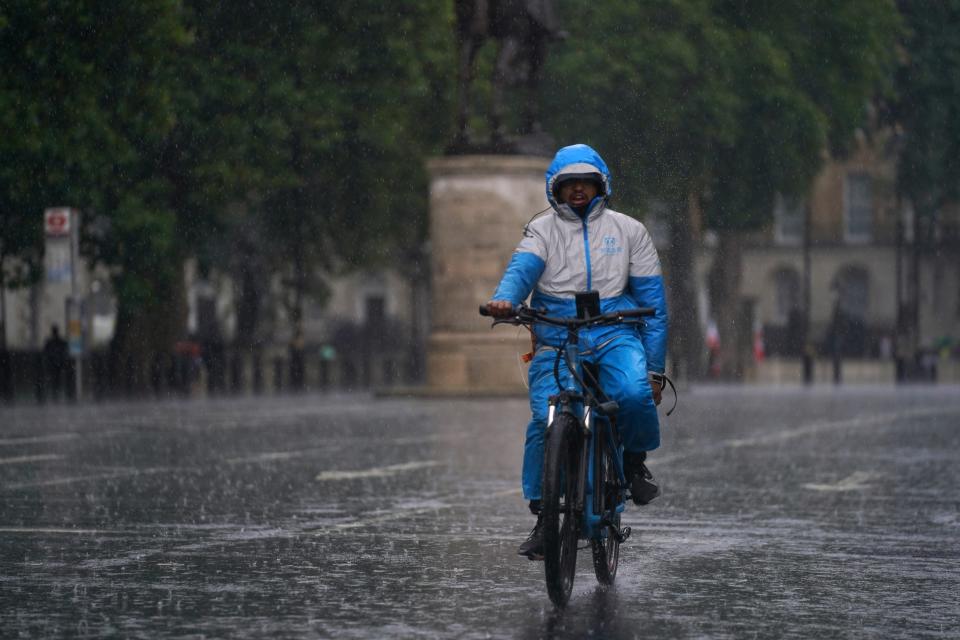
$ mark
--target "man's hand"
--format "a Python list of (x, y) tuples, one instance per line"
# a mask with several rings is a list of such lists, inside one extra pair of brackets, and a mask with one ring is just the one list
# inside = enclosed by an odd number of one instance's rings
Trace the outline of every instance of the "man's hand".
[(661, 379), (650, 373), (649, 379), (654, 401), (657, 406), (661, 403), (663, 383)]
[(514, 315), (514, 307), (511, 302), (503, 300), (490, 300), (486, 305), (487, 310), (494, 318), (506, 318)]

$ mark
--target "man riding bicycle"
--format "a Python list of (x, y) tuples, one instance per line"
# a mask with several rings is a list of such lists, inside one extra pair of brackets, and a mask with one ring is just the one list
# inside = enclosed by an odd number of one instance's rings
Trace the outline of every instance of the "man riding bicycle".
[[(626, 324), (589, 328), (581, 334), (581, 354), (597, 364), (600, 386), (620, 406), (616, 418), (624, 448), (624, 468), (633, 501), (644, 506), (661, 493), (645, 465), (646, 452), (658, 448), (660, 439), (656, 407), (661, 399), (667, 337), (667, 312), (660, 262), (651, 237), (641, 222), (607, 207), (612, 192), (610, 172), (600, 155), (588, 145), (578, 144), (559, 149), (546, 173), (546, 194), (553, 211), (530, 221), (486, 310), (496, 318), (511, 317), (514, 307), (533, 293), (530, 306), (546, 309), (549, 316), (576, 316), (575, 293), (590, 290), (599, 290), (602, 313), (638, 307), (652, 307), (657, 311), (642, 330)], [(522, 490), (531, 510), (538, 518), (536, 526), (517, 552), (533, 560), (543, 558), (543, 543), (540, 507), (544, 443), (549, 397), (559, 392), (554, 375), (555, 351), (566, 337), (562, 329), (539, 324), (535, 326), (535, 354), (529, 368), (529, 390), (532, 418), (527, 428), (522, 471)]]

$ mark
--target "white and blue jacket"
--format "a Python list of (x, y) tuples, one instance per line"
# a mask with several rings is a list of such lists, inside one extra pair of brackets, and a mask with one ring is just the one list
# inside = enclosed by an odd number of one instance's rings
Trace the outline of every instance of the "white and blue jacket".
[[(531, 295), (530, 306), (544, 308), (552, 316), (571, 317), (576, 316), (575, 293), (593, 289), (600, 292), (602, 312), (645, 306), (655, 308), (656, 315), (646, 319), (646, 326), (640, 332), (649, 371), (664, 372), (667, 337), (667, 311), (660, 261), (650, 235), (641, 222), (607, 207), (612, 190), (610, 171), (597, 152), (587, 145), (580, 144), (561, 148), (546, 172), (546, 194), (553, 211), (530, 222), (493, 296), (493, 300), (506, 300), (517, 305)], [(569, 174), (597, 174), (603, 182), (603, 192), (590, 203), (582, 217), (566, 204), (558, 203), (553, 189), (561, 177)], [(617, 336), (637, 332), (637, 327), (617, 325), (591, 329), (581, 334), (584, 349), (599, 346)], [(565, 339), (565, 330), (538, 324), (535, 328), (538, 343), (556, 347)]]

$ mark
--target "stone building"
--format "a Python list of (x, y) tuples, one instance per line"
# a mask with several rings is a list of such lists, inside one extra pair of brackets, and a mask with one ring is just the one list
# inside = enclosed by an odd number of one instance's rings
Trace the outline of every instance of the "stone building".
[[(854, 152), (846, 159), (829, 161), (816, 179), (806, 200), (776, 199), (772, 225), (748, 238), (743, 256), (742, 295), (753, 311), (754, 327), (761, 330), (766, 363), (758, 364), (754, 372), (759, 378), (781, 375), (783, 359), (798, 359), (803, 349), (805, 257), (809, 266), (810, 346), (821, 357), (831, 357), (835, 350), (870, 381), (892, 381), (896, 356), (904, 360), (908, 369), (918, 366), (916, 353), (938, 356), (945, 374), (956, 368), (955, 349), (960, 339), (960, 217), (956, 208), (941, 212), (935, 225), (921, 225), (920, 238), (914, 238), (913, 213), (908, 203), (899, 202), (895, 192), (895, 156), (884, 139), (872, 142), (861, 136)], [(915, 285), (919, 285), (919, 332), (913, 336), (908, 328)], [(808, 224), (809, 245), (804, 244)]]
[[(425, 347), (429, 318), (426, 264), (419, 268), (408, 265), (347, 273), (328, 279), (329, 292), (323, 301), (306, 298), (300, 344), (303, 360), (300, 385), (307, 389), (332, 388), (348, 389), (413, 384), (424, 378)], [(194, 260), (188, 260), (183, 269), (187, 314), (181, 340), (169, 357), (194, 344), (207, 366), (198, 368), (193, 386), (198, 393), (206, 390), (267, 391), (292, 388), (295, 377), (291, 362), (294, 338), (278, 277), (274, 279), (262, 302), (261, 334), (254, 349), (236, 349), (237, 318), (234, 283), (226, 274), (214, 271), (201, 276)], [(55, 324), (63, 335), (65, 325), (64, 300), (69, 291), (62, 285), (42, 281), (31, 287), (4, 291), (2, 310), (7, 348), (13, 358), (14, 378), (0, 387), (14, 385), (17, 396), (31, 394), (38, 371), (34, 360)], [(84, 368), (92, 386), (97, 368), (92, 362), (105, 354), (114, 332), (117, 308), (106, 271), (83, 268), (79, 274), (79, 290), (84, 299)], [(218, 352), (217, 367), (212, 367), (206, 356)], [(140, 362), (140, 369), (145, 371), (153, 364)], [(161, 388), (173, 383), (159, 382)]]

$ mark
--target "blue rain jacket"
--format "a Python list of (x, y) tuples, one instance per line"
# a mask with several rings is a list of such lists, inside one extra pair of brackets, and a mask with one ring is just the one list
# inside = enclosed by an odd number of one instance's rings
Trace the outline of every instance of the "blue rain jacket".
[[(600, 292), (602, 312), (646, 306), (656, 309), (656, 316), (646, 319), (646, 327), (620, 326), (593, 328), (580, 334), (585, 349), (601, 345), (616, 335), (640, 333), (649, 371), (664, 373), (667, 338), (667, 311), (660, 261), (650, 235), (641, 222), (607, 207), (612, 191), (612, 181), (607, 165), (595, 150), (583, 143), (561, 148), (546, 172), (546, 194), (553, 211), (529, 222), (492, 299), (518, 304), (530, 297), (530, 306), (547, 309), (550, 315), (572, 317), (576, 315), (575, 293), (595, 289)], [(564, 176), (594, 174), (602, 181), (603, 191), (589, 206), (582, 217), (567, 205), (557, 201), (553, 189)], [(563, 329), (538, 324), (535, 329), (539, 344), (559, 346), (565, 336)]]

